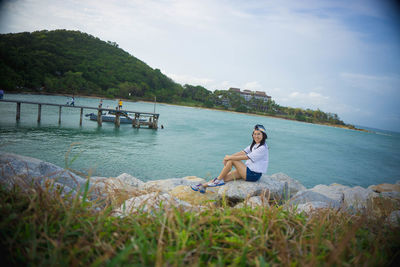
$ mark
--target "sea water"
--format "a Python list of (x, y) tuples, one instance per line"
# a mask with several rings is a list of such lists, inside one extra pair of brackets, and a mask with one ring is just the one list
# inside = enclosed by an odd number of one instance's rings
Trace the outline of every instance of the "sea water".
[[(298, 180), (307, 187), (322, 184), (338, 183), (353, 186), (358, 185), (366, 187), (372, 184), (393, 183), (400, 179), (400, 133), (377, 130), (365, 132), (246, 114), (170, 105), (139, 102), (123, 102), (123, 109), (144, 112), (155, 112), (160, 114), (159, 126), (163, 125), (164, 129), (153, 130), (144, 128), (136, 129), (126, 123), (115, 129), (114, 124), (103, 122), (102, 127), (98, 127), (96, 121), (90, 121), (88, 117), (84, 117), (82, 126), (79, 126), (80, 108), (62, 108), (61, 125), (58, 124), (58, 106), (42, 106), (41, 124), (37, 123), (38, 105), (21, 104), (21, 121), (16, 122), (16, 104), (0, 102), (0, 150), (37, 158), (95, 176), (115, 177), (123, 173), (128, 173), (144, 181), (194, 175), (208, 179), (217, 176), (223, 166), (221, 161), (225, 155), (240, 151), (250, 144), (252, 131), (255, 124), (262, 124), (267, 128), (270, 160), (268, 174), (282, 172)], [(10, 99), (65, 104), (70, 98), (63, 96), (32, 95), (22, 94), (6, 94), (4, 99)], [(99, 98), (75, 97), (75, 105), (98, 107)], [(103, 107), (115, 108), (118, 100), (104, 100)], [(85, 109), (84, 113), (94, 112)]]

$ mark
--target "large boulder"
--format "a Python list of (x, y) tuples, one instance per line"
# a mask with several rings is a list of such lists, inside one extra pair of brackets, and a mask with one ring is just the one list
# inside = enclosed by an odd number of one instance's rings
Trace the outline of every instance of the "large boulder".
[(270, 196), (270, 199), (274, 199), (279, 201), (285, 198), (285, 194), (288, 190), (288, 184), (271, 178), (268, 176), (263, 176), (256, 182), (248, 182), (244, 180), (239, 180), (228, 182), (224, 185), (220, 187), (218, 193), (221, 198), (225, 196), (229, 200), (235, 202), (241, 201), (249, 197), (255, 196), (263, 194)]
[(352, 211), (365, 211), (371, 204), (371, 200), (379, 195), (370, 189), (366, 189), (362, 187), (358, 186), (350, 188), (349, 188), (348, 188), (343, 191), (344, 199), (344, 207)]
[(344, 201), (344, 191), (350, 188), (350, 187), (337, 184), (332, 184), (328, 186), (326, 185), (317, 185), (311, 189), (303, 190), (298, 192), (290, 199), (289, 204), (304, 204), (308, 202), (323, 202), (327, 203), (330, 207), (334, 208), (338, 208), (342, 206)]
[(182, 185), (189, 186), (194, 184), (205, 183), (205, 180), (201, 178), (194, 176), (186, 176), (188, 177), (179, 178), (175, 178), (160, 180), (156, 180), (147, 182), (139, 186), (139, 189), (146, 190), (160, 191), (164, 192), (168, 192), (172, 190), (176, 187)]
[(269, 200), (267, 199), (263, 196), (253, 196), (246, 200), (237, 204), (235, 207), (236, 208), (241, 208), (245, 206), (252, 207), (250, 208), (262, 207), (264, 206), (269, 207)]
[(142, 195), (131, 198), (127, 200), (118, 208), (113, 212), (117, 216), (122, 216), (140, 211), (149, 212), (158, 211), (162, 208), (167, 208), (176, 207), (181, 208), (184, 210), (189, 210), (193, 208), (189, 203), (183, 201), (171, 196), (170, 194), (162, 192), (153, 192), (151, 193)]
[(323, 202), (327, 204), (327, 206), (334, 208), (339, 208), (343, 202), (336, 199), (333, 199), (321, 193), (310, 190), (303, 190), (298, 192), (289, 200), (289, 204), (293, 205), (297, 205), (304, 204), (311, 202)]
[(369, 186), (368, 189), (370, 189), (378, 193), (387, 192), (400, 192), (400, 184), (393, 184), (383, 183), (385, 184), (373, 185)]
[(63, 185), (72, 188), (83, 187), (87, 180), (67, 170), (50, 163), (37, 159), (33, 158), (0, 151), (0, 182), (7, 186), (11, 187), (17, 183), (19, 185), (23, 187), (30, 186), (31, 181), (42, 185), (46, 180), (51, 179), (60, 185)]
[(297, 180), (292, 178), (285, 174), (280, 172), (280, 173), (273, 174), (269, 177), (272, 179), (274, 179), (283, 182), (287, 182), (289, 191), (288, 193), (289, 197), (293, 196), (295, 194), (299, 191), (304, 190), (306, 190), (306, 187), (303, 185)]
[(350, 187), (335, 183), (328, 186), (326, 185), (317, 185), (309, 190), (319, 193), (326, 196), (339, 202), (340, 206), (343, 203), (344, 199), (344, 191), (350, 188)]
[(400, 226), (400, 210), (396, 210), (391, 212), (387, 219), (387, 223), (395, 227), (396, 227)]
[(129, 174), (125, 173), (124, 173), (120, 175), (115, 178), (126, 184), (130, 186), (135, 187), (137, 187), (138, 188), (143, 186), (144, 184), (144, 182), (137, 178)]
[(321, 209), (325, 209), (330, 207), (328, 203), (327, 202), (313, 201), (312, 202), (308, 202), (303, 204), (299, 204), (297, 207), (296, 211), (299, 213), (304, 212), (307, 214), (309, 214), (320, 210)]
[(392, 211), (400, 209), (400, 184), (391, 184), (383, 183), (385, 184), (372, 185), (367, 188), (377, 193), (371, 199), (371, 214), (376, 217), (386, 217), (390, 215)]
[(221, 198), (218, 194), (218, 189), (214, 187), (215, 188), (208, 187), (206, 191), (204, 194), (194, 191), (189, 187), (191, 186), (184, 185), (180, 185), (174, 188), (169, 192), (172, 196), (189, 203), (192, 205), (205, 205), (208, 203), (212, 203), (217, 201)]

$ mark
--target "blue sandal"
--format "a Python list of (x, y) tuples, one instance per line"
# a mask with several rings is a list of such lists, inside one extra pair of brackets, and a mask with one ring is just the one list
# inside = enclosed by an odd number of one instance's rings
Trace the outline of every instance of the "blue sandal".
[(225, 185), (225, 184), (224, 180), (220, 179), (217, 179), (217, 177), (213, 179), (213, 180), (208, 183), (208, 187), (213, 187)]
[(200, 184), (196, 185), (192, 185), (190, 186), (193, 191), (198, 191), (203, 194), (206, 192), (206, 188), (201, 185), (203, 184)]

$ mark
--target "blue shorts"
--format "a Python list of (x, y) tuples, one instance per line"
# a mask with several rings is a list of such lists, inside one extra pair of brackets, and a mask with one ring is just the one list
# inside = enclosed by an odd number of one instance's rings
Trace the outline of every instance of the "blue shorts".
[(262, 174), (263, 173), (259, 173), (251, 171), (247, 166), (246, 175), (246, 181), (253, 182), (255, 182), (259, 180)]

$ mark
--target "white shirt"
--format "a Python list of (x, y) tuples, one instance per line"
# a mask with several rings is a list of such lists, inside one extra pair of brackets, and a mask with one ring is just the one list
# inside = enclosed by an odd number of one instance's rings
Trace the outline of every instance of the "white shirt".
[(268, 148), (267, 144), (260, 146), (256, 144), (252, 147), (252, 151), (250, 151), (250, 146), (247, 147), (243, 150), (246, 154), (249, 159), (245, 162), (245, 164), (251, 171), (261, 173), (267, 173), (268, 165)]

